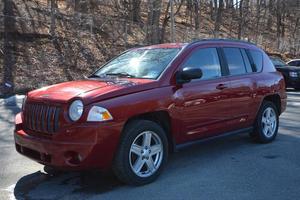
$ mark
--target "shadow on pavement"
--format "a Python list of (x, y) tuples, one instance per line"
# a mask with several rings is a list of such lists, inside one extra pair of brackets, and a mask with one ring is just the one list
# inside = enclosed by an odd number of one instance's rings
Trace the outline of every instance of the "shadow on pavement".
[(63, 174), (52, 176), (38, 170), (37, 172), (27, 175), (21, 178), (17, 183), (14, 190), (14, 195), (16, 199), (36, 199), (37, 197), (40, 199), (58, 199), (70, 194), (83, 193), (87, 195), (92, 194), (99, 194), (110, 191), (122, 185), (111, 173), (105, 175), (99, 172), (94, 171), (88, 172), (64, 172)]

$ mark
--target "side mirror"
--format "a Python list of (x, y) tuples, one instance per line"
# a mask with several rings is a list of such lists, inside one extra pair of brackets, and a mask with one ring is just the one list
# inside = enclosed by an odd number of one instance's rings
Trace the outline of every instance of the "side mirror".
[(187, 67), (182, 70), (183, 71), (178, 71), (176, 75), (176, 82), (180, 84), (186, 83), (191, 81), (193, 79), (197, 79), (201, 78), (203, 74), (202, 75), (202, 70), (199, 68), (189, 68)]

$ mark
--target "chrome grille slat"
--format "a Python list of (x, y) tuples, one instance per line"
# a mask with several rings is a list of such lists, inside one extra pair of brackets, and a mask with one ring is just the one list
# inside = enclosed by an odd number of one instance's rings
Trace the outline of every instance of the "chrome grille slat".
[(43, 133), (46, 129), (45, 128), (44, 118), (46, 107), (44, 106), (42, 107), (41, 116), (41, 130)]
[(25, 121), (26, 127), (29, 127), (29, 119), (28, 121), (29, 117), (28, 119), (29, 114), (28, 116), (29, 112), (29, 105), (26, 105), (25, 108)]
[(47, 119), (47, 123), (48, 127), (47, 125), (47, 131), (51, 133), (52, 132), (51, 127), (51, 121), (52, 107), (50, 107), (49, 110), (50, 111), (46, 114), (48, 114)]
[(57, 111), (55, 112), (54, 123), (54, 132), (55, 132), (58, 130), (59, 122), (58, 118), (59, 119), (60, 108), (57, 108)]
[(41, 121), (41, 117), (43, 106), (41, 105), (39, 105), (38, 119), (38, 130), (41, 131), (42, 131)]
[(28, 121), (29, 125), (29, 128), (32, 129), (32, 125), (31, 114), (29, 113), (32, 113), (32, 107), (30, 104), (29, 106), (28, 119), (29, 123)]
[(31, 114), (30, 118), (31, 120), (31, 128), (34, 129), (35, 129), (34, 126), (34, 117), (35, 109), (35, 105), (32, 105), (31, 110), (32, 111)]
[(30, 103), (25, 106), (25, 110), (24, 114), (25, 118), (25, 122), (26, 128), (35, 131), (44, 133), (51, 134), (58, 131), (59, 129), (59, 119), (61, 108), (57, 106), (52, 106), (44, 104), (34, 104)]
[(39, 112), (40, 106), (38, 105), (36, 106), (35, 117), (35, 127), (38, 132), (39, 130)]

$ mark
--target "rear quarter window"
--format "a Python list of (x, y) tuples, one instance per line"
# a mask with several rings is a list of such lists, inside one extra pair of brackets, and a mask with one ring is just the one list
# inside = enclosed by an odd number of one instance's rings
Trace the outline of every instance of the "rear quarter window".
[(245, 66), (246, 66), (247, 73), (252, 73), (254, 70), (251, 65), (250, 60), (249, 62), (249, 57), (248, 57), (246, 52), (245, 49), (240, 49), (242, 53), (243, 58)]
[(253, 61), (254, 68), (256, 72), (261, 72), (263, 67), (263, 54), (259, 51), (253, 50), (249, 50), (249, 53)]

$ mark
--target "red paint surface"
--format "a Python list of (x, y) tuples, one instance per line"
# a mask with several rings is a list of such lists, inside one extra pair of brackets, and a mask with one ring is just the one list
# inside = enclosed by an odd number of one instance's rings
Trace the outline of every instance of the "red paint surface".
[[(205, 41), (188, 45), (179, 43), (156, 45), (142, 48), (172, 48), (185, 47), (164, 72), (158, 80), (136, 79), (121, 78), (108, 81), (90, 80), (75, 81), (62, 83), (32, 91), (28, 93), (27, 103), (41, 103), (59, 106), (64, 110), (59, 117), (60, 129), (49, 137), (40, 137), (38, 133), (26, 129), (23, 125), (23, 113), (19, 113), (16, 117), (15, 141), (17, 145), (34, 150), (39, 153), (51, 155), (51, 162), (37, 161), (43, 164), (64, 168), (80, 169), (93, 168), (107, 169), (111, 166), (114, 155), (117, 149), (123, 127), (128, 120), (141, 114), (159, 111), (165, 111), (170, 118), (170, 134), (177, 145), (189, 141), (216, 135), (229, 131), (252, 126), (261, 103), (266, 96), (277, 94), (281, 100), (281, 111), (285, 111), (286, 103), (286, 96), (283, 78), (268, 62), (264, 60), (264, 67), (262, 72), (237, 76), (222, 77), (215, 80), (201, 80), (180, 85), (176, 85), (175, 74), (180, 68), (183, 61), (196, 48), (231, 46), (249, 49), (259, 49), (255, 46), (244, 43), (217, 41)], [(93, 105), (98, 105), (109, 110), (114, 119), (108, 122), (90, 123), (86, 121), (89, 110)], [(84, 103), (84, 113), (78, 122), (71, 122), (68, 117), (68, 105), (75, 99), (81, 99)], [(83, 160), (77, 165), (69, 165), (66, 160), (66, 154), (70, 151), (78, 152)], [(217, 89), (219, 84), (227, 85), (225, 89), (221, 90)]]

